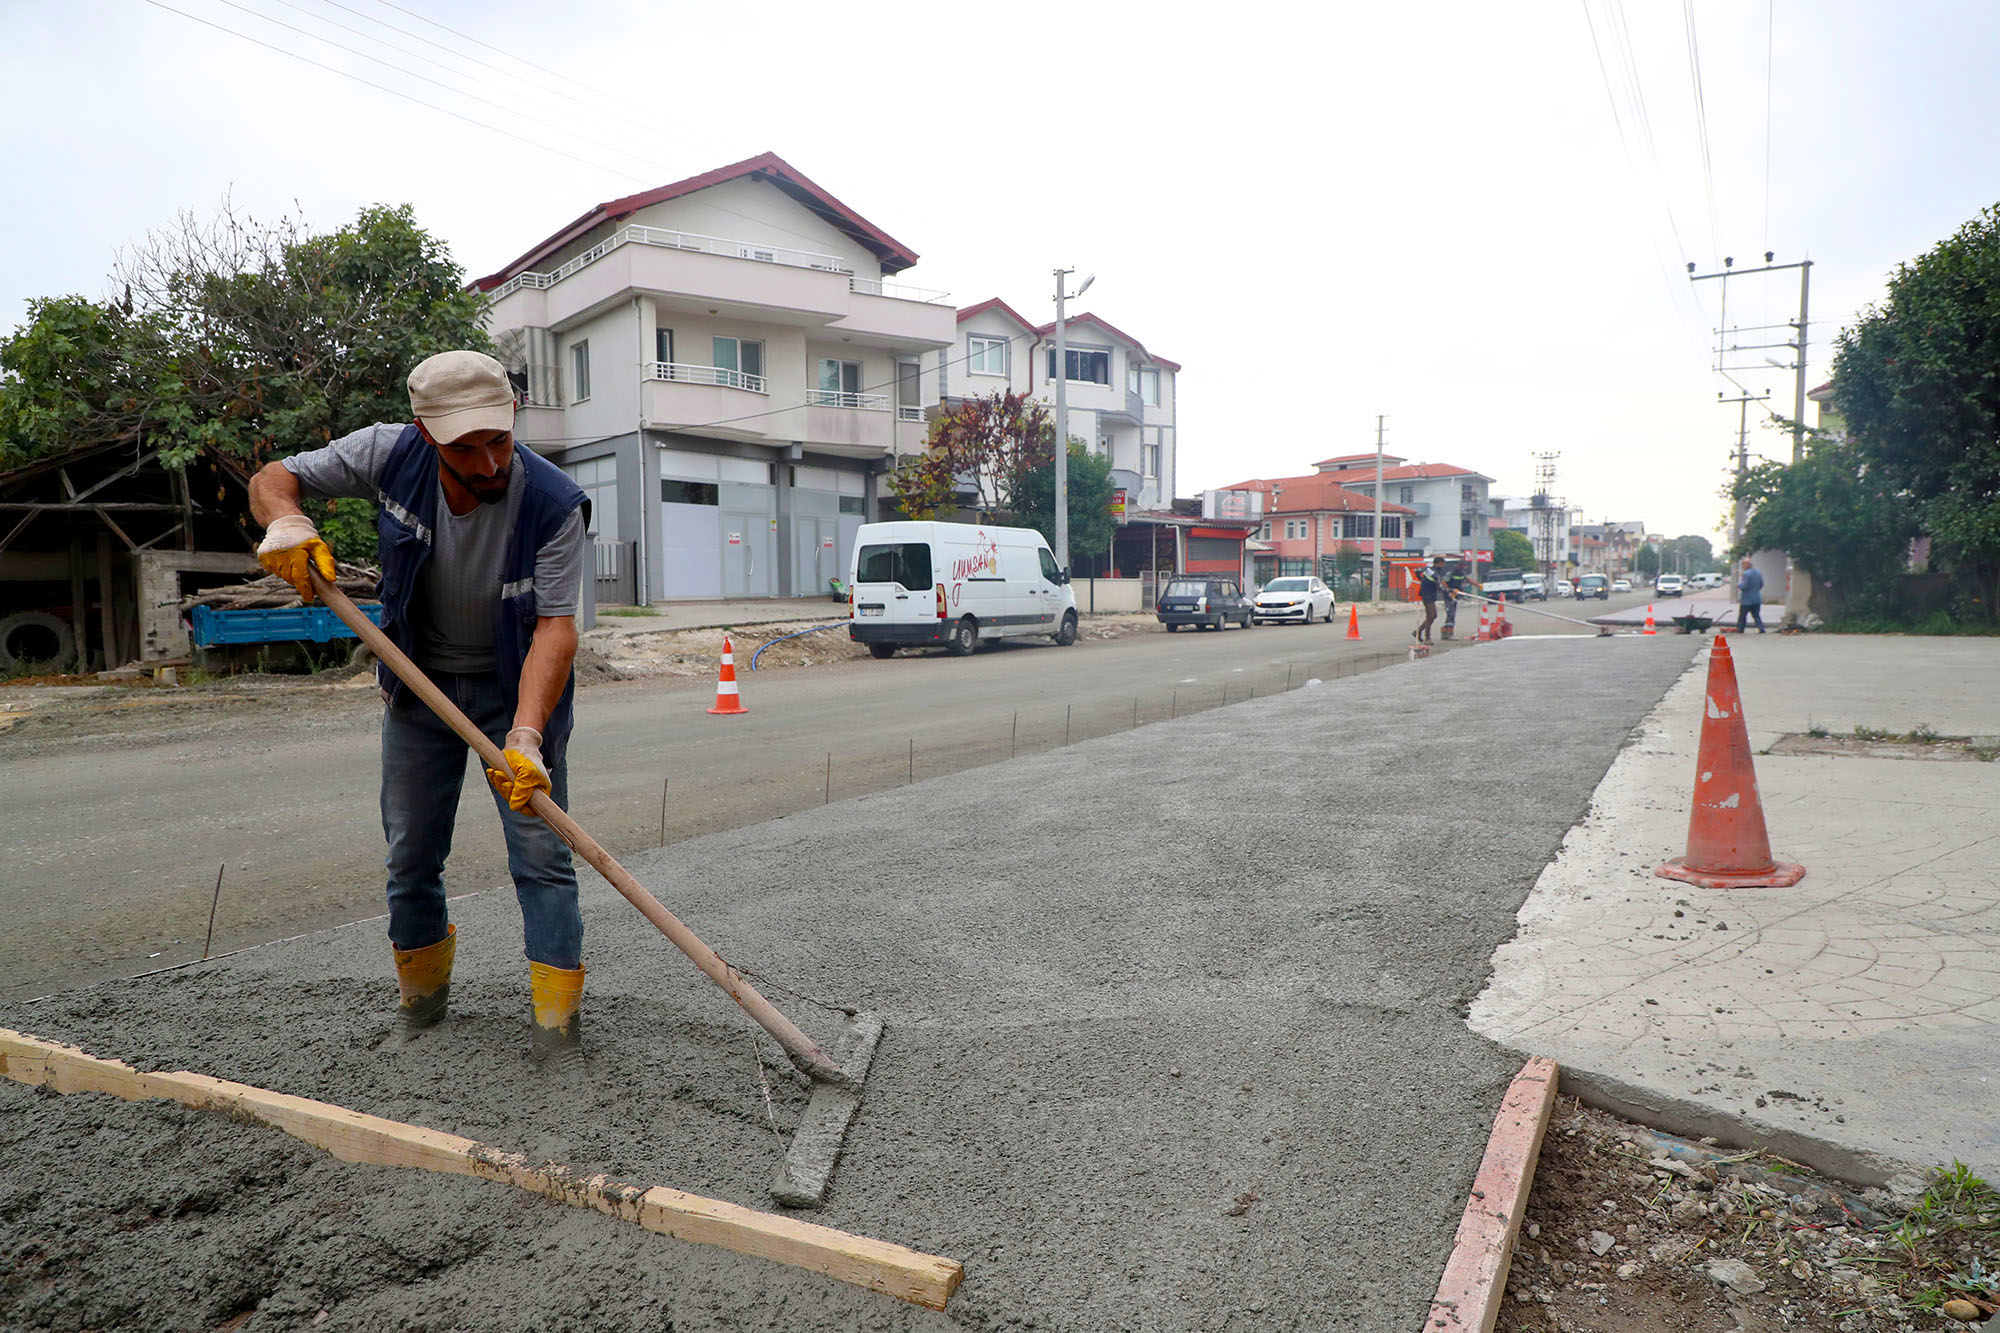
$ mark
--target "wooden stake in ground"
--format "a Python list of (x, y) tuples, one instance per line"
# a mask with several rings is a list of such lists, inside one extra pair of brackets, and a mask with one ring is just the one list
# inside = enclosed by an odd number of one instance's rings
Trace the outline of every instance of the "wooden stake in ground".
[[(823, 1051), (660, 902), (543, 791), (535, 791), (529, 807), (555, 831), (784, 1048), (795, 1066), (812, 1077), (845, 1084), (852, 1081)], [(352, 601), (314, 570), (310, 572), (315, 592), (377, 655), (387, 666), (472, 748), (486, 766), (504, 772), (510, 768), (499, 747), (483, 734), (376, 625), (360, 612)]]
[(663, 1187), (645, 1188), (532, 1160), (460, 1136), (372, 1116), (339, 1106), (183, 1071), (155, 1073), (0, 1028), (0, 1076), (63, 1093), (98, 1092), (130, 1100), (166, 1100), (277, 1128), (344, 1161), (404, 1167), (469, 1176), (513, 1185), (561, 1203), (587, 1207), (660, 1233), (800, 1267), (934, 1309), (942, 1309), (964, 1275), (958, 1262), (892, 1244)]
[(226, 862), (219, 865), (211, 906), (204, 946), (202, 960), (206, 961), (210, 955), (213, 935), (213, 929)]

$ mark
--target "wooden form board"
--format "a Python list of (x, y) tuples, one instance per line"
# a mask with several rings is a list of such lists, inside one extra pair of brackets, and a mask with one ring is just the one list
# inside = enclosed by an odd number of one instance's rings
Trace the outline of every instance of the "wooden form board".
[(1433, 1303), (1423, 1326), (1426, 1333), (1477, 1331), (1491, 1333), (1498, 1316), (1516, 1238), (1521, 1226), (1541, 1146), (1558, 1087), (1558, 1066), (1548, 1057), (1534, 1057), (1519, 1072), (1504, 1095)]
[(69, 1047), (0, 1028), (0, 1077), (65, 1093), (98, 1092), (129, 1100), (167, 1100), (195, 1109), (216, 1111), (278, 1129), (345, 1161), (403, 1167), (470, 1176), (517, 1186), (561, 1203), (590, 1208), (664, 1234), (810, 1270), (929, 1308), (942, 1309), (964, 1275), (959, 1263), (897, 1245), (664, 1187), (647, 1188), (528, 1159), (463, 1137), (361, 1113), (348, 1108), (188, 1072), (146, 1072)]

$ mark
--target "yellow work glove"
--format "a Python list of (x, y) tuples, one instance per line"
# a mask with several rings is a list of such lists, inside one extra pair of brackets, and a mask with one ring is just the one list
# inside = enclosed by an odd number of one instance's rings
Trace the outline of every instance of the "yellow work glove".
[(492, 786), (507, 798), (509, 807), (516, 812), (528, 811), (535, 790), (552, 791), (551, 782), (540, 752), (542, 734), (533, 728), (519, 727), (507, 733), (503, 755), (512, 771), (510, 775), (489, 767), (486, 772)]
[(336, 579), (335, 561), (331, 550), (320, 536), (311, 520), (302, 514), (283, 516), (273, 521), (257, 551), (259, 562), (266, 570), (283, 578), (294, 586), (305, 603), (310, 604), (316, 600), (308, 571), (315, 568), (330, 583)]

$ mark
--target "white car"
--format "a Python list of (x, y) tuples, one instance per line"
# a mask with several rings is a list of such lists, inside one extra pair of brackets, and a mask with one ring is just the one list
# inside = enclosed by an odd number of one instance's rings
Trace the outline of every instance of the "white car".
[(1275, 622), (1290, 621), (1309, 624), (1317, 617), (1331, 623), (1334, 617), (1335, 594), (1318, 578), (1307, 576), (1289, 576), (1272, 579), (1256, 596), (1253, 606), (1253, 619), (1259, 622)]
[(1676, 574), (1663, 574), (1658, 577), (1655, 586), (1655, 591), (1661, 597), (1677, 597), (1682, 595), (1685, 589), (1683, 577)]
[(1571, 581), (1567, 579), (1558, 579), (1554, 585), (1555, 595), (1559, 598), (1569, 598), (1574, 596), (1574, 587)]
[(1628, 593), (1632, 591), (1632, 585), (1629, 579), (1621, 578), (1614, 580), (1610, 591), (1620, 593)]

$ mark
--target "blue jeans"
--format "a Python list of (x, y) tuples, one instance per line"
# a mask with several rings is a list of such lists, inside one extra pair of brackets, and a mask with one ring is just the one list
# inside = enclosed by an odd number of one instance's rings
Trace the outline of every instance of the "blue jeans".
[(1737, 630), (1740, 633), (1744, 632), (1747, 620), (1754, 618), (1759, 632), (1764, 634), (1765, 628), (1761, 613), (1761, 602), (1756, 602), (1739, 603), (1739, 610)]
[[(412, 692), (404, 688), (386, 710), (382, 727), (381, 811), (387, 848), (389, 938), (397, 949), (423, 948), (445, 937), (447, 921), (443, 871), (451, 846), (469, 747)], [(548, 824), (534, 814), (513, 812), (486, 779), (481, 764), (475, 780), (494, 797), (508, 848), (508, 864), (522, 912), (526, 956), (532, 961), (567, 970), (581, 967), (582, 926), (577, 884), (568, 847)], [(437, 673), (433, 681), (495, 745), (502, 745), (513, 720), (496, 676)], [(566, 807), (566, 756), (557, 755), (549, 764), (553, 800)]]

